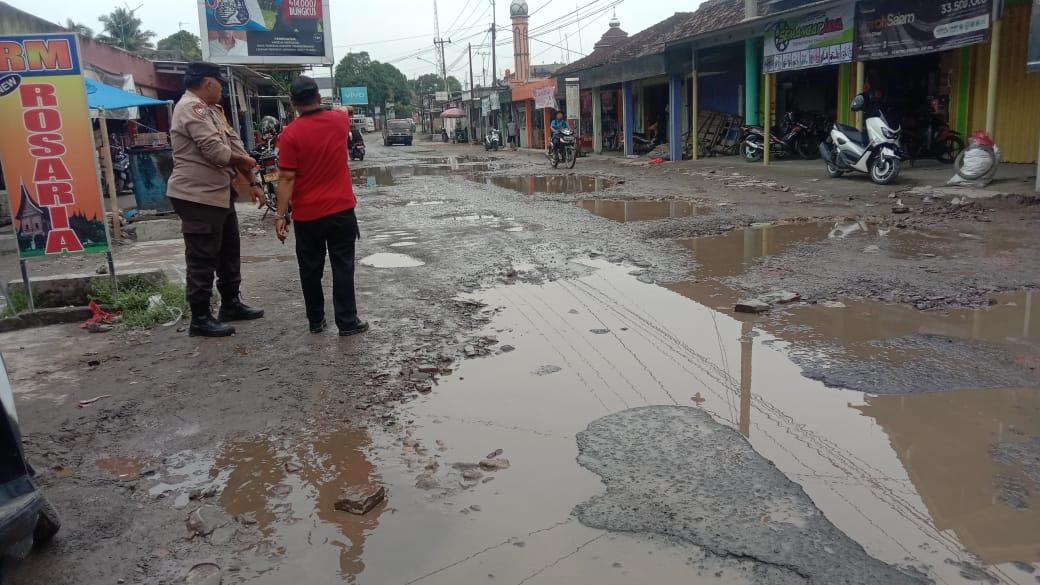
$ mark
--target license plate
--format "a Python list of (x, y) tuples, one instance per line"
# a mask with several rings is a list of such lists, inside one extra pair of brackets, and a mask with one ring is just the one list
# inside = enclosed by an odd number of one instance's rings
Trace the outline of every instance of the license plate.
[(279, 181), (279, 174), (278, 170), (273, 172), (267, 173), (263, 177), (265, 182), (272, 183)]

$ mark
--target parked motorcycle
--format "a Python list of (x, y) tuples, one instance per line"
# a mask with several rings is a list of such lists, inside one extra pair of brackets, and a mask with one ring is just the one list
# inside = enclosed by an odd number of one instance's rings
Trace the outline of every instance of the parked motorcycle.
[(880, 107), (868, 104), (867, 98), (861, 93), (853, 101), (851, 107), (853, 112), (865, 111), (866, 134), (851, 126), (836, 123), (832, 126), (828, 138), (819, 145), (819, 152), (825, 163), (829, 175), (833, 178), (841, 177), (845, 172), (857, 171), (869, 174), (874, 183), (883, 185), (892, 183), (898, 176), (903, 155), (900, 143), (900, 127), (890, 125)]
[(491, 128), (485, 136), (484, 143), (485, 150), (488, 151), (494, 150), (495, 151), (499, 150), (502, 146), (501, 133), (497, 128)]
[(112, 163), (117, 194), (127, 191), (131, 187), (130, 168), (130, 158), (123, 146), (116, 141), (116, 134), (110, 136), (110, 146)]
[(446, 129), (442, 127), (441, 134), (441, 138), (442, 142), (446, 143), (449, 142), (449, 135)]
[(364, 160), (365, 155), (366, 151), (364, 143), (359, 141), (354, 141), (351, 146), (349, 156), (351, 161), (360, 161)]
[(555, 133), (553, 137), (553, 147), (549, 156), (552, 167), (557, 169), (560, 164), (564, 165), (568, 168), (573, 169), (576, 163), (577, 153), (577, 143), (575, 134), (572, 129), (566, 128)]
[(270, 211), (277, 214), (277, 188), (279, 176), (277, 138), (281, 130), (281, 125), (277, 119), (271, 116), (265, 116), (260, 122), (260, 133), (261, 141), (250, 154), (257, 162), (260, 170), (259, 175), (260, 183), (265, 195), (265, 211), (263, 217), (264, 219)]
[[(792, 112), (787, 112), (778, 132), (769, 132), (769, 139), (771, 156), (777, 158), (784, 158), (790, 155), (796, 155), (802, 158), (810, 158), (811, 143), (803, 138), (809, 129), (807, 125), (795, 120)], [(764, 157), (764, 130), (758, 126), (746, 126), (743, 131), (744, 136), (741, 148), (741, 153), (748, 162), (759, 162)]]
[(917, 132), (909, 132), (904, 136), (905, 150), (912, 159), (918, 159), (926, 157), (934, 157), (939, 161), (946, 164), (952, 164), (964, 149), (964, 141), (959, 132), (953, 130), (945, 120), (934, 115), (929, 115), (925, 126)]
[(468, 132), (466, 128), (460, 126), (456, 128), (454, 135), (454, 139), (456, 143), (463, 144), (468, 142)]

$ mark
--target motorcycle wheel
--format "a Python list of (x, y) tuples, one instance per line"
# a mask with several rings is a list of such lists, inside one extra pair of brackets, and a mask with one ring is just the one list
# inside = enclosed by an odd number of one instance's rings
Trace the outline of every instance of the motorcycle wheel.
[(552, 168), (557, 169), (560, 162), (560, 158), (558, 152), (554, 151), (550, 158)]
[(829, 162), (825, 163), (828, 174), (831, 178), (839, 178), (843, 176), (844, 172), (836, 166)]
[(964, 144), (962, 139), (957, 136), (948, 136), (941, 145), (937, 154), (937, 158), (941, 163), (948, 164), (952, 164), (964, 149)]
[(577, 152), (575, 148), (569, 148), (566, 153), (567, 168), (572, 169), (575, 167), (577, 155)]
[(888, 185), (895, 181), (899, 173), (900, 167), (900, 159), (877, 156), (871, 163), (870, 170), (870, 175), (873, 182), (880, 185)]
[(763, 156), (763, 148), (751, 148), (748, 140), (741, 144), (741, 154), (746, 161), (751, 162), (757, 162), (762, 160)]
[(799, 137), (794, 145), (795, 151), (800, 158), (808, 160), (815, 159), (818, 155), (818, 147), (814, 145), (811, 137), (807, 136)]

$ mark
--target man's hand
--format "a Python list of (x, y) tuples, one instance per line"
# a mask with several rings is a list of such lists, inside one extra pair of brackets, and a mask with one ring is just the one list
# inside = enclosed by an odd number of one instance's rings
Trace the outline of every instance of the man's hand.
[(281, 217), (277, 218), (275, 223), (276, 231), (276, 235), (283, 245), (288, 235), (288, 221), (284, 218)]
[(250, 191), (251, 198), (253, 202), (257, 203), (259, 209), (263, 208), (266, 202), (266, 197), (262, 187), (260, 184), (255, 184), (251, 186)]
[(249, 156), (233, 154), (229, 161), (229, 165), (234, 167), (247, 174), (251, 174), (253, 169), (257, 166), (256, 160)]

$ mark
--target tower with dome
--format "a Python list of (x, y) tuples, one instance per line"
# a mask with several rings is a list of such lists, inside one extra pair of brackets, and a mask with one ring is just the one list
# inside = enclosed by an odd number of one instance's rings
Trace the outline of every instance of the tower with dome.
[(515, 82), (524, 83), (529, 80), (530, 72), (530, 53), (528, 29), (529, 17), (528, 3), (524, 0), (512, 0), (510, 7), (510, 13), (513, 31)]

